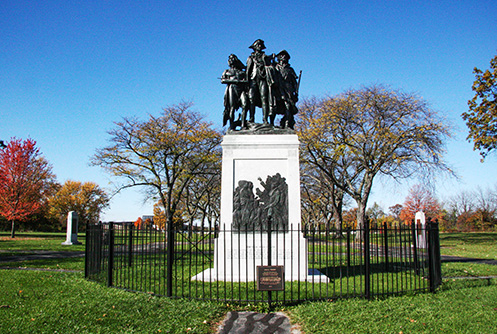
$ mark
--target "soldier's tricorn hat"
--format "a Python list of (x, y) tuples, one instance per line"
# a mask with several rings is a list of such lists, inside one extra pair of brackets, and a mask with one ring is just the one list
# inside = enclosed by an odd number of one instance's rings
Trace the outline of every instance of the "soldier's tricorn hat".
[(286, 55), (288, 60), (290, 59), (290, 55), (289, 54), (286, 50), (284, 50), (280, 51), (277, 55), (278, 58), (280, 55)]
[(264, 42), (262, 39), (257, 39), (257, 40), (253, 42), (251, 46), (248, 47), (254, 49), (255, 49), (255, 45), (258, 44), (260, 44), (261, 50), (266, 49)]

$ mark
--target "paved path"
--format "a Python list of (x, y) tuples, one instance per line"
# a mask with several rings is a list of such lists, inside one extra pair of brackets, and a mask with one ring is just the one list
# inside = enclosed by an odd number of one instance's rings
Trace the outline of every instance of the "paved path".
[(266, 314), (253, 312), (229, 312), (224, 320), (217, 333), (220, 334), (270, 334), (274, 333), (279, 334), (299, 334), (300, 330), (296, 327), (292, 328), (289, 318), (284, 314), (279, 312), (277, 313), (270, 313)]
[(441, 262), (459, 262), (463, 263), (468, 262), (486, 264), (493, 265), (497, 265), (497, 260), (491, 260), (476, 258), (469, 258), (453, 256), (441, 256)]
[[(17, 255), (4, 255), (0, 252), (0, 263), (5, 262), (18, 262), (31, 260), (54, 259), (72, 258), (79, 257), (85, 257), (85, 251), (57, 251), (59, 252), (53, 251), (27, 251), (26, 254), (22, 254), (25, 252), (21, 252)], [(8, 253), (14, 253), (13, 252)]]

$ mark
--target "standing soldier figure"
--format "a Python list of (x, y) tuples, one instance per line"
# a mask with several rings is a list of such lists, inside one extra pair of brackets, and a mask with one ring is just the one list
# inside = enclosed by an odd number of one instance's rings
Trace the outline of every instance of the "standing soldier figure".
[(262, 51), (266, 48), (263, 40), (258, 39), (249, 47), (254, 50), (248, 58), (247, 63), (247, 76), (249, 87), (250, 112), (249, 121), (254, 123), (255, 119), (255, 107), (257, 106), (262, 108), (263, 114), (263, 123), (268, 125), (269, 105), (268, 101), (269, 97), (269, 89), (267, 81), (267, 73), (266, 67), (270, 67), (273, 59), (273, 57), (268, 56)]
[(296, 104), (298, 100), (298, 78), (294, 70), (289, 64), (290, 54), (285, 50), (283, 50), (277, 54), (278, 61), (276, 65), (276, 69), (279, 74), (279, 81), (278, 83), (283, 105), (280, 107), (284, 108), (284, 116), (281, 122), (281, 126), (284, 128), (288, 128), (293, 129), (295, 123), (294, 116), (298, 111)]

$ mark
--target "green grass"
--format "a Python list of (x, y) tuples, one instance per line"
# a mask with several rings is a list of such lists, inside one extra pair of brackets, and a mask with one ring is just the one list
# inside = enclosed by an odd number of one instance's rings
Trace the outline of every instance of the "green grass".
[(15, 238), (11, 238), (4, 233), (0, 235), (0, 255), (6, 255), (6, 253), (11, 253), (23, 251), (25, 252), (34, 251), (84, 251), (85, 249), (84, 243), (85, 239), (84, 233), (78, 237), (78, 241), (82, 242), (82, 245), (61, 245), (61, 243), (66, 241), (66, 235), (61, 233), (27, 233), (17, 234)]
[[(497, 260), (497, 233), (477, 233), (440, 233), (441, 254), (453, 256), (474, 258), (488, 260)], [(466, 277), (489, 276), (497, 276), (497, 266), (470, 262), (463, 263), (451, 262), (442, 263), (442, 271), (443, 277)]]
[[(5, 233), (0, 234), (0, 257), (35, 254), (38, 251), (70, 252), (85, 251), (85, 237), (83, 233), (78, 239), (83, 245), (61, 245), (66, 239), (66, 233), (46, 233), (36, 232), (34, 233), (19, 233), (13, 239)], [(20, 262), (0, 262), (0, 267), (24, 267), (49, 269), (84, 270), (84, 257), (78, 258), (47, 259), (37, 260), (28, 260)]]
[(20, 262), (0, 262), (0, 268), (4, 267), (15, 268), (37, 268), (42, 269), (69, 270), (84, 271), (85, 263), (85, 257), (80, 257), (78, 258), (71, 258), (53, 259), (31, 260), (24, 261)]
[(381, 300), (339, 300), (335, 302), (318, 302), (302, 304), (289, 310), (293, 322), (300, 323), (304, 332), (316, 334), (321, 333), (497, 333), (497, 286), (495, 282), (490, 286), (482, 286), (470, 288), (460, 287), (456, 289), (445, 289), (435, 294), (423, 294), (389, 298)]
[(441, 254), (446, 255), (492, 260), (497, 260), (497, 233), (489, 233), (491, 232), (484, 233), (478, 232), (480, 233), (440, 233)]
[[(196, 333), (213, 333), (223, 315), (234, 308), (225, 304), (155, 297), (151, 295), (132, 293), (117, 289), (112, 289), (83, 279), (81, 274), (76, 274), (29, 271), (10, 271), (2, 270), (0, 274), (3, 292), (0, 298), (0, 333), (24, 333), (28, 332), (45, 333)], [(429, 333), (433, 332), (464, 333), (493, 333), (497, 331), (497, 286), (495, 280), (488, 287), (487, 283), (468, 288), (466, 283), (458, 281), (435, 294), (423, 294), (372, 300), (353, 299), (308, 303), (281, 309), (289, 314), (293, 323), (299, 323), (305, 333)]]
[(497, 276), (497, 265), (492, 265), (468, 262), (464, 263), (450, 262), (452, 263), (442, 263), (442, 273), (443, 277), (467, 277), (490, 276)]
[(0, 279), (2, 286), (2, 293), (0, 299), (0, 333), (209, 333), (213, 325), (227, 312), (227, 308), (221, 304), (154, 297), (150, 295), (131, 293), (116, 289), (111, 289), (86, 280), (79, 274), (51, 272), (0, 270)]

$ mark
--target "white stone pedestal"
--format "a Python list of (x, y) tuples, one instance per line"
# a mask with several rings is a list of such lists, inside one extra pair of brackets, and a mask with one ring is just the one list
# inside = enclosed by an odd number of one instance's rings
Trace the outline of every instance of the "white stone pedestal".
[(294, 134), (227, 134), (222, 143), (223, 152), (221, 198), (221, 219), (220, 232), (215, 244), (214, 267), (194, 276), (191, 280), (214, 281), (256, 281), (256, 267), (260, 265), (268, 265), (268, 238), (267, 231), (240, 231), (233, 227), (234, 193), (240, 181), (250, 181), (253, 185), (253, 192), (263, 189), (261, 182), (265, 182), (268, 176), (279, 174), (285, 179), (288, 187), (288, 229), (284, 232), (271, 232), (271, 265), (284, 265), (285, 281), (298, 280), (302, 281), (327, 282), (328, 278), (323, 275), (309, 275), (307, 249), (307, 241), (300, 230), (301, 216), (299, 162), (299, 143), (298, 136)]
[(64, 245), (82, 245), (80, 244), (82, 243), (77, 240), (78, 228), (78, 216), (77, 212), (73, 211), (68, 212), (67, 225), (66, 241), (61, 244)]

